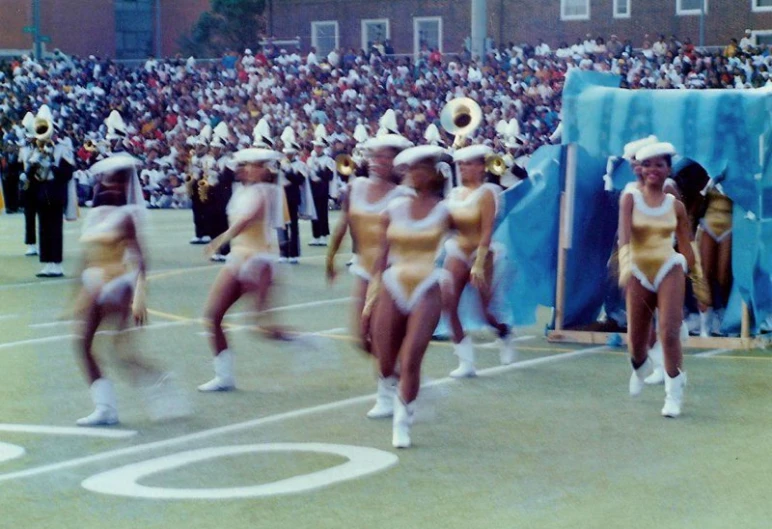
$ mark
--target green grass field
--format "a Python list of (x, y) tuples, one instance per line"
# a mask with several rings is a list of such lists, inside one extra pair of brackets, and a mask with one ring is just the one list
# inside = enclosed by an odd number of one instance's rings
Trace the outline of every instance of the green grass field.
[[(391, 422), (365, 419), (374, 389), (374, 367), (347, 340), (349, 277), (328, 288), (323, 278), (324, 249), (304, 247), (300, 266), (283, 265), (276, 318), (303, 331), (319, 332), (318, 348), (304, 350), (260, 340), (249, 328), (248, 304), (235, 306), (230, 339), (237, 356), (238, 392), (199, 395), (194, 387), (212, 377), (209, 348), (199, 319), (208, 290), (220, 266), (204, 260), (201, 246), (191, 246), (192, 223), (190, 211), (154, 211), (148, 236), (151, 272), (149, 327), (132, 334), (135, 345), (148, 357), (175, 372), (195, 411), (186, 419), (160, 424), (148, 420), (140, 397), (109, 361), (113, 337), (102, 334), (95, 343), (117, 385), (122, 424), (111, 432), (137, 431), (128, 438), (102, 438), (51, 432), (10, 431), (10, 424), (67, 427), (93, 408), (73, 354), (73, 329), (63, 319), (75, 293), (78, 223), (66, 224), (65, 270), (71, 276), (63, 280), (36, 280), (37, 258), (22, 257), (23, 218), (19, 214), (0, 218), (0, 442), (25, 448), (23, 457), (1, 461), (11, 448), (0, 443), (0, 528), (122, 529), (137, 528), (540, 528), (769, 528), (772, 512), (767, 496), (772, 487), (772, 397), (772, 357), (765, 351), (726, 352), (707, 357), (688, 356), (685, 363), (689, 376), (684, 416), (676, 421), (660, 418), (664, 388), (647, 388), (637, 401), (627, 397), (629, 365), (620, 349), (548, 344), (542, 337), (544, 325), (518, 331), (524, 336), (519, 363), (498, 369), (496, 350), (484, 346), (491, 336), (477, 336), (480, 377), (460, 382), (445, 378), (455, 364), (448, 343), (433, 343), (425, 361), (424, 379), (411, 450), (391, 449)], [(138, 483), (155, 491), (186, 490), (191, 494), (221, 493), (221, 499), (149, 499), (92, 492), (81, 482), (105, 472), (148, 461), (151, 470), (172, 457), (192, 456), (196, 450), (255, 445), (249, 453), (210, 458), (140, 477)], [(347, 462), (343, 455), (319, 451), (311, 442), (369, 448), (391, 463), (380, 471), (306, 491), (258, 497), (232, 498), (232, 490), (269, 490), (272, 482), (309, 484), (310, 475)], [(307, 222), (302, 237), (311, 240)]]

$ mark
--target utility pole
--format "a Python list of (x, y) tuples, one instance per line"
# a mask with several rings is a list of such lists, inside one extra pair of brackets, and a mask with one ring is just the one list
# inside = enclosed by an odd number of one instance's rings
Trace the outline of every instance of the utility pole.
[(486, 49), (485, 49), (487, 37), (487, 0), (471, 0), (471, 55), (479, 57), (480, 63), (484, 62)]
[(32, 32), (35, 60), (42, 60), (42, 49), (40, 21), (41, 16), (40, 11), (40, 0), (32, 0), (32, 24), (33, 30)]
[(162, 32), (161, 2), (161, 0), (156, 0), (155, 5), (155, 39), (156, 43), (155, 48), (155, 56), (160, 59), (163, 55)]

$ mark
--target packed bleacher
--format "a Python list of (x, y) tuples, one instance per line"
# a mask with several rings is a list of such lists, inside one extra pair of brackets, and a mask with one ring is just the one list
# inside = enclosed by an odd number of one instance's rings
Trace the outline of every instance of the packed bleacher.
[(85, 58), (71, 57), (59, 52), (41, 62), (26, 56), (3, 63), (0, 72), (0, 129), (5, 167), (9, 166), (24, 139), (21, 117), (45, 104), (52, 108), (58, 138), (70, 138), (78, 155), (78, 180), (88, 188), (87, 163), (93, 159), (85, 144), (105, 150), (106, 116), (117, 108), (129, 129), (125, 149), (145, 160), (144, 185), (159, 207), (184, 206), (181, 190), (191, 145), (203, 127), (225, 121), (230, 128), (232, 150), (251, 144), (253, 127), (261, 117), (267, 117), (275, 134), (290, 124), (308, 154), (315, 124), (326, 124), (332, 154), (354, 150), (353, 130), (361, 122), (371, 135), (377, 133), (378, 119), (389, 108), (396, 110), (402, 134), (420, 144), (427, 125), (437, 122), (442, 108), (449, 99), (465, 95), (479, 102), (486, 117), (475, 135), (499, 149), (503, 144), (497, 133), (497, 123), (518, 119), (522, 146), (518, 154), (526, 156), (550, 140), (560, 120), (562, 86), (567, 72), (575, 68), (617, 73), (622, 87), (640, 89), (758, 88), (769, 84), (769, 65), (772, 59), (769, 48), (756, 48), (747, 34), (739, 43), (734, 39), (725, 48), (708, 51), (697, 48), (688, 38), (681, 42), (675, 37), (644, 38), (641, 46), (613, 35), (607, 40), (589, 35), (571, 44), (563, 42), (555, 50), (540, 40), (536, 46), (510, 44), (488, 50), (485, 62), (467, 54), (447, 56), (425, 46), (416, 58), (386, 54), (382, 45), (375, 45), (369, 50), (334, 50), (324, 57), (312, 51), (306, 55), (268, 45), (262, 50), (228, 53), (219, 61), (198, 61), (194, 58), (150, 59), (133, 67), (92, 56)]

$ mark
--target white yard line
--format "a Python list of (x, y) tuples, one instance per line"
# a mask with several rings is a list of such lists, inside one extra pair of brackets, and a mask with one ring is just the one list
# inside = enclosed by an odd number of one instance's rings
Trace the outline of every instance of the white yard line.
[(692, 356), (699, 357), (711, 357), (719, 355), (730, 351), (730, 349), (714, 349), (716, 350), (705, 351), (707, 352), (698, 353)]
[[(493, 341), (479, 344), (475, 344), (475, 347), (480, 348), (487, 349), (498, 348), (499, 346), (496, 340)], [(523, 342), (532, 340), (536, 338), (535, 336), (531, 335), (526, 335), (522, 336), (518, 336), (511, 341), (518, 342)]]
[(20, 316), (17, 314), (2, 314), (4, 315), (0, 315), (0, 321), (4, 321), (18, 318)]
[(12, 424), (0, 424), (0, 432), (25, 433), (49, 435), (77, 436), (119, 439), (124, 438), (131, 437), (137, 434), (137, 431), (105, 428), (77, 427), (67, 427), (40, 425)]
[[(0, 482), (8, 481), (40, 475), (89, 464), (174, 446), (194, 441), (198, 441), (225, 434), (229, 434), (278, 422), (302, 417), (311, 416), (357, 404), (369, 402), (375, 397), (372, 393), (324, 404), (281, 413), (224, 426), (209, 429), (168, 439), (107, 451), (101, 453), (19, 471), (0, 474)], [(609, 349), (607, 346), (599, 346), (567, 353), (563, 353), (491, 368), (478, 371), (478, 376), (489, 376), (519, 369), (581, 357)], [(426, 383), (422, 387), (432, 387), (459, 381), (449, 376)]]
[[(345, 297), (341, 298), (336, 298), (332, 299), (309, 302), (295, 304), (276, 307), (262, 312), (262, 314), (280, 312), (302, 308), (306, 308), (343, 303), (352, 300), (352, 297)], [(244, 312), (236, 312), (228, 314), (224, 317), (227, 319), (248, 316), (253, 316), (259, 313), (252, 311), (246, 311)]]

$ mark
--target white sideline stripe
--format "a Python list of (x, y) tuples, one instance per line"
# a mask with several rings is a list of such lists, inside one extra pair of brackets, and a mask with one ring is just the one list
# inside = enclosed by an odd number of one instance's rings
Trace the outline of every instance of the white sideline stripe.
[(90, 437), (113, 438), (124, 438), (131, 437), (137, 434), (137, 431), (129, 430), (99, 428), (81, 427), (67, 427), (36, 425), (14, 424), (0, 424), (0, 431), (4, 432), (21, 433), (28, 433), (50, 435), (81, 436)]
[[(479, 348), (488, 349), (496, 348), (499, 346), (495, 340), (493, 341), (484, 343), (477, 345), (476, 343), (475, 347)], [(523, 342), (532, 340), (536, 338), (535, 336), (531, 335), (526, 335), (524, 336), (518, 336), (511, 340), (514, 342)]]
[[(337, 304), (349, 301), (353, 299), (352, 297), (345, 297), (341, 298), (337, 298), (296, 304), (281, 306), (269, 309), (262, 312), (260, 314), (279, 312), (301, 308), (305, 308), (328, 305), (333, 304)], [(246, 311), (244, 312), (237, 312), (225, 315), (225, 318), (241, 317), (246, 316), (253, 316), (259, 314), (254, 311)]]
[[(75, 334), (66, 334), (23, 340), (4, 343), (0, 343), (0, 350), (8, 349), (13, 347), (69, 340), (78, 338), (79, 336)], [(192, 320), (190, 321), (177, 321), (146, 325), (141, 327), (131, 327), (126, 330), (128, 332), (133, 332), (141, 330), (159, 329), (171, 327), (188, 325), (197, 321)], [(114, 336), (119, 331), (112, 330), (103, 330), (96, 333), (98, 335)]]
[(10, 320), (11, 319), (15, 319), (19, 317), (19, 315), (17, 314), (3, 314), (5, 315), (0, 315), (0, 321)]
[(342, 328), (336, 328), (318, 331), (312, 332), (308, 334), (314, 335), (318, 335), (337, 334), (348, 332), (348, 329), (344, 327), (340, 327)]
[[(300, 409), (201, 431), (168, 439), (105, 452), (97, 454), (14, 472), (0, 474), (0, 482), (39, 475), (124, 456), (132, 455), (156, 449), (169, 447), (193, 441), (197, 441), (224, 434), (232, 433), (290, 419), (313, 415), (355, 404), (373, 401), (375, 394), (368, 394), (319, 405)], [(563, 353), (491, 368), (478, 371), (478, 376), (492, 375), (538, 365), (576, 358), (609, 349), (609, 346), (599, 346), (567, 353)], [(449, 377), (426, 382), (422, 387), (431, 387), (459, 381)]]
[(716, 350), (705, 351), (707, 352), (698, 353), (693, 356), (697, 357), (711, 357), (725, 353), (730, 351), (730, 349), (714, 349)]
[(43, 323), (37, 323), (29, 324), (28, 327), (33, 329), (40, 328), (48, 328), (66, 325), (72, 325), (78, 322), (75, 320), (61, 320), (57, 321)]

